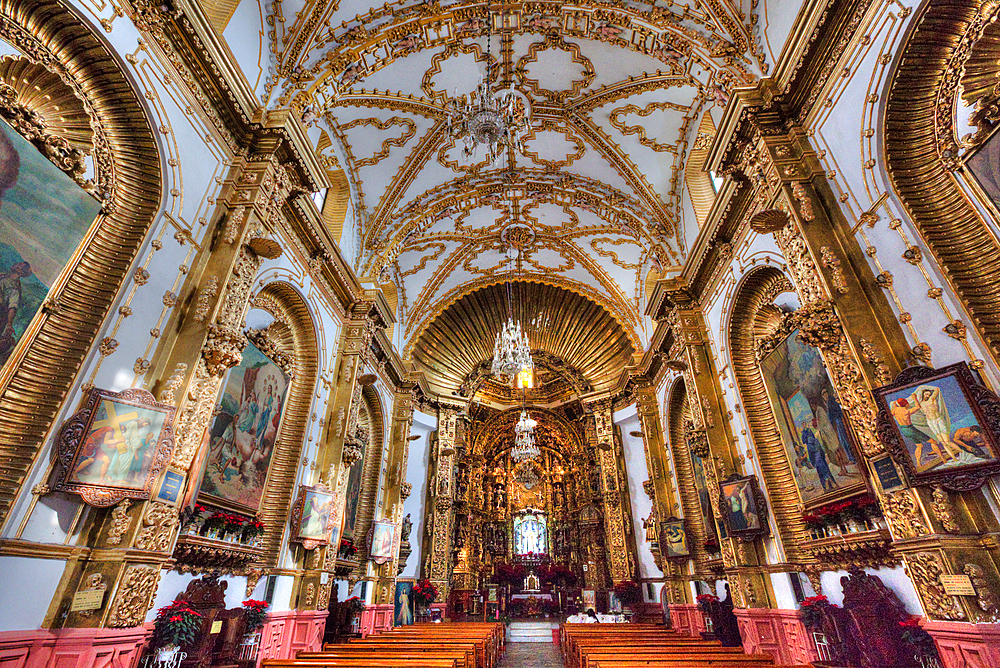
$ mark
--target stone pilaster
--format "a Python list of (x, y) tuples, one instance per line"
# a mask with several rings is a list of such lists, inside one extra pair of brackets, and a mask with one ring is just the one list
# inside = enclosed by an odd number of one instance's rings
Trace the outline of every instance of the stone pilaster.
[(454, 466), (456, 431), (458, 427), (457, 408), (442, 405), (439, 410), (437, 444), (432, 460), (434, 464), (434, 476), (432, 481), (431, 508), (432, 515), (431, 528), (431, 549), (429, 557), (429, 566), (424, 575), (428, 578), (442, 583), (441, 597), (446, 600), (452, 565), (451, 559), (454, 510)]

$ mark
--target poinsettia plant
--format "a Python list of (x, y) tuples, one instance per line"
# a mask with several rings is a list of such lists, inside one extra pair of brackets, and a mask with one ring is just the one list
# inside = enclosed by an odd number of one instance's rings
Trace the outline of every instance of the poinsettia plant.
[(246, 633), (252, 633), (263, 626), (267, 618), (266, 610), (268, 606), (268, 602), (257, 600), (249, 599), (242, 602), (244, 610), (244, 617), (246, 621)]
[(822, 627), (825, 616), (830, 610), (839, 608), (836, 604), (830, 603), (824, 595), (805, 598), (800, 606), (799, 614), (804, 626), (810, 631), (819, 629)]
[(359, 596), (354, 596), (345, 600), (344, 604), (348, 611), (353, 614), (357, 614), (364, 611), (365, 607), (364, 601)]
[(339, 553), (346, 558), (351, 558), (357, 553), (357, 549), (352, 540), (346, 539), (342, 539), (339, 548)]
[(643, 600), (639, 584), (633, 580), (625, 580), (614, 584), (614, 591), (619, 600), (625, 606), (631, 606), (639, 603)]
[(718, 602), (719, 598), (713, 594), (707, 593), (705, 594), (701, 594), (696, 597), (696, 601), (699, 608), (702, 612), (708, 612), (712, 604)]
[(902, 637), (903, 641), (913, 649), (916, 655), (921, 656), (937, 656), (937, 649), (933, 639), (919, 624), (920, 618), (912, 615), (910, 618), (899, 622), (899, 626), (903, 629)]
[(176, 600), (172, 603), (159, 609), (154, 624), (153, 640), (156, 647), (184, 646), (193, 644), (200, 637), (202, 630), (203, 615), (192, 609), (187, 601)]
[(246, 519), (241, 516), (230, 513), (225, 513), (224, 522), (222, 530), (223, 534), (241, 534), (246, 523)]
[(495, 576), (498, 583), (513, 586), (523, 582), (527, 572), (524, 566), (520, 564), (513, 564), (499, 563), (495, 569)]
[(242, 529), (241, 539), (245, 541), (251, 541), (264, 533), (265, 525), (259, 518), (254, 517), (246, 522)]
[(421, 606), (428, 606), (436, 600), (439, 592), (433, 583), (426, 579), (416, 582), (412, 590), (411, 597), (416, 605)]

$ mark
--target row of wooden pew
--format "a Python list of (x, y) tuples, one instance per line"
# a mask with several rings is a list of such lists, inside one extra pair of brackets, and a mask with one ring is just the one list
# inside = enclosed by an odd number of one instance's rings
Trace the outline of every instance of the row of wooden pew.
[(776, 666), (773, 658), (766, 654), (746, 654), (742, 648), (723, 647), (718, 641), (711, 641), (681, 634), (657, 624), (562, 624), (560, 632), (561, 646), (565, 668), (792, 668)]
[(295, 659), (264, 659), (261, 668), (380, 668), (384, 667), (427, 668), (495, 668), (502, 657), (506, 641), (504, 625), (496, 623), (429, 623), (395, 628), (380, 634), (342, 644), (328, 644), (319, 652), (299, 652)]

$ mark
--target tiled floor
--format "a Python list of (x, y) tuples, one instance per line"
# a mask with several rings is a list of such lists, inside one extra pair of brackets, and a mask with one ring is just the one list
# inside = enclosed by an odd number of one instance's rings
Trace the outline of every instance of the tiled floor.
[(505, 657), (498, 668), (563, 668), (563, 664), (558, 647), (551, 643), (508, 643)]

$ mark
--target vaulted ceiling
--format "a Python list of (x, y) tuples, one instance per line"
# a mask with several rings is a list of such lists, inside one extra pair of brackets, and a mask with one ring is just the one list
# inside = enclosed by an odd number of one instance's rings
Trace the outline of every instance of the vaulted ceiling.
[[(733, 87), (754, 82), (764, 64), (741, 9), (722, 0), (680, 0), (666, 4), (623, 1), (591, 3), (530, 2), (485, 3), (397, 1), (376, 7), (359, 1), (272, 0), (266, 20), (271, 39), (271, 76), (258, 92), (269, 107), (295, 106), (316, 120), (318, 146), (329, 167), (345, 170), (362, 230), (358, 272), (396, 285), (398, 344), (408, 358), (445, 308), (477, 290), (514, 278), (546, 284), (589, 300), (620, 327), (623, 348), (644, 346), (650, 331), (643, 317), (645, 278), (651, 267), (661, 273), (684, 262), (685, 250), (682, 198), (684, 164), (694, 142), (701, 116), (715, 105), (724, 105)], [(474, 89), (491, 61), (497, 89), (512, 84), (529, 98), (533, 107), (532, 129), (522, 153), (510, 152), (494, 165), (465, 159), (447, 131), (446, 101)], [(444, 370), (423, 353), (415, 358), (430, 369), (438, 387), (456, 390), (467, 367)], [(463, 350), (464, 358), (491, 354), (493, 331)], [(519, 261), (509, 261), (507, 251), (512, 243), (522, 249)]]

